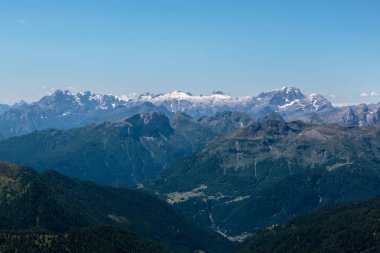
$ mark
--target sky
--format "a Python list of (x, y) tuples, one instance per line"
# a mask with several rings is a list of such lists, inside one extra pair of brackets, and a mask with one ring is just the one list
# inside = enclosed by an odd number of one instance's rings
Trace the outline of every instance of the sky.
[(97, 93), (121, 95), (139, 94), (148, 91), (157, 94), (176, 90), (188, 91), (194, 94), (208, 94), (218, 89), (235, 96), (257, 95), (261, 92), (288, 86), (298, 87), (305, 93), (318, 92), (337, 104), (368, 102), (380, 102), (380, 0), (261, 0), (53, 0), (0, 0), (0, 103), (13, 103), (20, 100), (33, 101), (55, 89), (70, 89), (74, 91), (90, 90)]

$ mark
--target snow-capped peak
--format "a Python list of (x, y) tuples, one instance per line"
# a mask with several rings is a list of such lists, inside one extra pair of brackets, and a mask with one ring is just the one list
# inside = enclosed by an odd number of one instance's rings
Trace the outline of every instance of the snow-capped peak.
[(56, 90), (55, 90), (51, 96), (55, 96), (62, 95), (72, 96), (73, 95), (70, 90), (62, 90), (58, 89)]
[(141, 94), (138, 98), (138, 100), (149, 100), (153, 98), (154, 96), (155, 95), (149, 92), (145, 92)]
[(189, 92), (177, 91), (172, 92), (163, 94), (155, 95), (148, 93), (141, 94), (135, 102), (149, 102), (157, 106), (162, 106), (172, 112), (184, 112), (196, 117), (201, 116), (213, 114), (219, 111), (238, 111), (238, 107), (245, 105), (251, 101), (251, 97), (235, 97), (225, 94), (221, 92), (215, 92), (211, 94), (207, 95), (193, 95)]
[(149, 101), (155, 104), (160, 104), (164, 102), (175, 101), (179, 102), (182, 101), (186, 101), (192, 103), (210, 104), (226, 102), (227, 103), (231, 102), (235, 102), (245, 100), (250, 97), (235, 97), (228, 95), (223, 94), (225, 93), (219, 92), (215, 92), (209, 95), (193, 95), (189, 92), (177, 91), (172, 92), (158, 95), (154, 95), (150, 93), (145, 93), (140, 95), (139, 98), (140, 100)]
[(46, 96), (42, 98), (38, 101), (33, 103), (41, 108), (49, 107), (54, 108), (59, 111), (71, 112), (80, 111), (103, 110), (115, 108), (117, 106), (122, 105), (126, 103), (125, 101), (120, 99), (116, 96), (110, 95), (103, 95), (91, 93), (90, 91), (85, 91), (79, 92), (75, 94), (68, 90), (56, 90), (53, 94)]
[(329, 101), (321, 95), (316, 93), (312, 93), (307, 97), (307, 101), (311, 103), (314, 106), (315, 110), (316, 111), (320, 111), (318, 110), (324, 109), (327, 107), (332, 107), (331, 102)]
[(278, 91), (283, 92), (287, 94), (299, 94), (303, 95), (299, 88), (291, 87), (283, 86), (285, 87), (280, 88), (282, 89), (277, 89), (274, 91)]

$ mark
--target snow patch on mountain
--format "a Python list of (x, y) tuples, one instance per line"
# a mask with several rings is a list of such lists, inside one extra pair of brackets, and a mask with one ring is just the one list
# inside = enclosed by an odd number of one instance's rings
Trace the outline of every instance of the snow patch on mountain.
[(202, 95), (196, 96), (191, 94), (191, 93), (179, 91), (174, 91), (169, 93), (157, 95), (154, 95), (150, 93), (145, 93), (140, 96), (139, 99), (140, 100), (148, 101), (154, 104), (161, 104), (167, 102), (188, 102), (196, 104), (212, 105), (231, 104), (237, 104), (248, 101), (252, 98), (248, 96), (244, 97), (234, 97), (220, 92), (216, 93), (213, 93), (209, 95)]

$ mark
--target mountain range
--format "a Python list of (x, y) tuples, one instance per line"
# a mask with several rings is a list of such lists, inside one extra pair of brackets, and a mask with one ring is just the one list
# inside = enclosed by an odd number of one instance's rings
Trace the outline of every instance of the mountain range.
[(111, 122), (106, 122), (69, 130), (56, 130), (52, 129), (35, 132), (25, 135), (8, 139), (0, 143), (0, 160), (11, 162), (41, 170), (54, 169), (66, 175), (86, 180), (91, 180), (105, 185), (124, 186), (141, 183), (149, 179), (171, 162), (191, 154), (199, 149), (210, 139), (222, 133), (247, 126), (252, 122), (249, 117), (240, 113), (220, 113), (212, 117), (205, 117), (197, 121), (189, 116), (182, 113), (176, 113), (170, 119), (161, 112), (151, 112), (143, 114), (137, 114), (127, 119)]
[(372, 197), (380, 193), (380, 130), (378, 125), (370, 128), (364, 128), (347, 126), (312, 124), (299, 121), (286, 122), (279, 114), (271, 114), (266, 117), (253, 123), (247, 127), (223, 134), (211, 140), (199, 151), (166, 167), (157, 177), (144, 185), (146, 189), (155, 192), (183, 214), (211, 228), (232, 239), (238, 239), (261, 228), (281, 223), (294, 216), (309, 212), (319, 207)]
[(378, 125), (366, 128), (354, 126), (308, 123), (301, 121), (286, 121), (276, 112), (255, 121), (245, 113), (220, 112), (213, 116), (196, 119), (178, 111), (169, 118), (162, 111), (135, 115), (123, 120), (101, 123), (70, 130), (44, 130), (0, 141), (0, 160), (16, 163), (43, 171), (53, 169), (71, 177), (119, 187), (135, 185), (136, 188), (158, 196), (187, 218), (216, 231), (231, 240), (241, 241), (248, 235), (268, 226), (284, 222), (290, 218), (324, 206), (372, 197), (380, 193), (380, 130)]
[[(298, 248), (287, 252), (320, 252), (339, 247), (342, 237), (332, 235), (336, 230), (323, 230), (330, 225), (343, 227), (345, 218), (353, 219), (348, 228), (363, 232), (367, 227), (375, 237), (378, 201), (345, 204), (354, 201), (366, 200), (380, 194), (380, 124), (378, 124), (380, 104), (343, 107), (335, 107), (319, 94), (304, 95), (298, 88), (285, 87), (278, 90), (262, 93), (255, 97), (234, 97), (218, 92), (202, 96), (179, 92), (157, 95), (145, 93), (134, 99), (123, 99), (110, 95), (96, 95), (89, 92), (74, 94), (68, 91), (58, 91), (34, 103), (21, 102), (12, 106), (0, 106), (0, 160), (18, 164), (24, 168), (7, 163), (0, 164), (0, 249), (12, 252), (30, 248), (37, 252), (74, 252), (77, 247), (87, 248), (92, 245), (98, 250), (146, 252), (231, 252), (236, 244), (249, 238), (241, 249), (244, 252), (282, 252), (291, 245)], [(364, 235), (359, 241), (367, 246), (360, 248), (360, 242), (348, 246), (354, 251), (359, 248), (372, 253), (377, 241)], [(335, 240), (320, 248), (316, 247), (325, 233)], [(308, 238), (308, 232), (316, 230), (316, 242)], [(346, 229), (339, 229), (347, 238), (351, 238)], [(118, 243), (109, 245), (110, 237)], [(368, 212), (371, 220), (362, 216)], [(91, 244), (92, 239), (100, 244)]]
[(211, 116), (219, 112), (229, 111), (246, 113), (255, 119), (262, 117), (271, 112), (277, 112), (288, 120), (302, 120), (306, 122), (333, 123), (348, 125), (368, 126), (377, 123), (380, 117), (380, 104), (372, 105), (361, 104), (357, 106), (335, 107), (324, 97), (315, 93), (305, 96), (298, 88), (284, 87), (277, 90), (262, 93), (257, 96), (235, 97), (219, 92), (215, 92), (209, 95), (193, 95), (189, 93), (178, 91), (165, 94), (155, 95), (148, 93), (142, 94), (136, 98), (124, 99), (111, 95), (102, 95), (94, 94), (88, 91), (74, 94), (69, 91), (58, 90), (36, 102), (30, 103), (21, 102), (13, 106), (0, 105), (0, 133), (6, 138), (26, 134), (36, 130), (41, 130), (50, 128), (63, 129), (75, 128), (108, 120), (119, 120), (140, 113), (159, 111), (170, 117), (177, 112), (182, 112), (197, 119), (206, 116)]

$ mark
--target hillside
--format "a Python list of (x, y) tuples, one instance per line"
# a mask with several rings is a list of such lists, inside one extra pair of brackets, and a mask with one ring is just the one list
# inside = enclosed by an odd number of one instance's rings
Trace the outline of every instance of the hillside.
[(47, 231), (55, 233), (66, 233), (73, 229), (80, 229), (85, 227), (106, 224), (116, 226), (132, 232), (143, 238), (157, 242), (174, 252), (192, 252), (196, 250), (205, 250), (209, 252), (224, 252), (232, 248), (230, 244), (212, 232), (192, 224), (180, 216), (166, 203), (152, 196), (134, 190), (105, 187), (89, 182), (83, 182), (66, 177), (56, 172), (50, 171), (39, 174), (29, 169), (21, 169), (15, 165), (0, 163), (0, 231), (18, 231), (22, 230), (35, 231)]
[(247, 241), (243, 247), (238, 251), (242, 253), (255, 252), (267, 253), (284, 252), (309, 252), (313, 253), (326, 252), (378, 252), (380, 247), (380, 197), (372, 200), (364, 202), (355, 202), (344, 205), (339, 205), (321, 209), (300, 217), (291, 220), (284, 224), (266, 229), (258, 233)]
[(23, 136), (12, 138), (0, 143), (0, 159), (41, 170), (54, 169), (66, 175), (77, 178), (94, 181), (106, 185), (122, 186), (140, 183), (152, 177), (167, 164), (174, 160), (190, 154), (200, 148), (209, 139), (218, 134), (209, 127), (201, 124), (190, 117), (179, 113), (170, 120), (163, 114), (154, 112), (142, 115), (138, 114), (122, 121), (108, 122), (65, 131), (55, 130), (47, 130), (33, 133)]
[(204, 148), (192, 155), (174, 163), (153, 180), (144, 184), (147, 189), (151, 189), (184, 214), (226, 235), (232, 235), (236, 239), (264, 227), (281, 223), (292, 217), (308, 212), (318, 207), (372, 197), (380, 193), (380, 148), (379, 126), (369, 128), (347, 127), (336, 125), (316, 125), (299, 122), (286, 122), (280, 117), (274, 114), (254, 123), (248, 127), (225, 134), (210, 141)]

